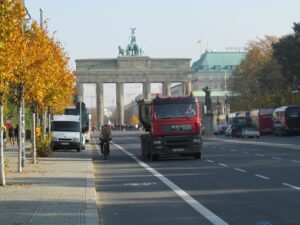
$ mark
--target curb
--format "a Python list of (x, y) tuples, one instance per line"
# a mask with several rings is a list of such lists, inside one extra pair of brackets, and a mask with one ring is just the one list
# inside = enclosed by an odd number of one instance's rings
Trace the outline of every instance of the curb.
[[(86, 178), (86, 198), (85, 215), (84, 217), (85, 221), (85, 225), (97, 225), (99, 224), (98, 217), (98, 213), (96, 201), (96, 193), (94, 179), (93, 167), (93, 163), (91, 158), (88, 158), (87, 162), (87, 166), (86, 171), (87, 169)], [(89, 151), (89, 157), (91, 157), (91, 153)]]

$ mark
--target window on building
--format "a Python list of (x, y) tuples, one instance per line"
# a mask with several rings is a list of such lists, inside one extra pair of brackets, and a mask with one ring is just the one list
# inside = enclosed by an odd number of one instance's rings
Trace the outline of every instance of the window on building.
[(203, 71), (208, 71), (209, 70), (209, 66), (207, 65), (203, 65), (202, 68)]
[(216, 71), (221, 71), (221, 65), (216, 65), (215, 68)]

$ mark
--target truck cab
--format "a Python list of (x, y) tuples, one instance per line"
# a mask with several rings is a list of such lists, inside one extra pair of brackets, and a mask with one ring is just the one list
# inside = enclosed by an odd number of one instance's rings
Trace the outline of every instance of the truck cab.
[(171, 97), (157, 97), (151, 101), (146, 101), (142, 100), (138, 102), (139, 108), (139, 118), (144, 128), (147, 133), (141, 136), (141, 143), (142, 155), (153, 160), (157, 159), (161, 156), (170, 156), (174, 155), (189, 156), (193, 156), (196, 158), (201, 158), (201, 149), (202, 143), (199, 105), (197, 99), (193, 96)]

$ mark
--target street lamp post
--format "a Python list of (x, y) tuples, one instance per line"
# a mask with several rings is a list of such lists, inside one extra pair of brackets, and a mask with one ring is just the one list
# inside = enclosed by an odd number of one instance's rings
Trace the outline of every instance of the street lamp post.
[(83, 142), (82, 137), (82, 97), (80, 97), (80, 102), (79, 100), (80, 105), (79, 103), (79, 109), (80, 123), (80, 153), (82, 150), (82, 140)]
[(226, 126), (228, 123), (228, 99), (226, 94), (225, 96), (224, 104), (225, 106), (225, 116)]
[(219, 116), (220, 118), (220, 109), (221, 105), (219, 99), (219, 97), (217, 97), (217, 124), (219, 124), (220, 120)]

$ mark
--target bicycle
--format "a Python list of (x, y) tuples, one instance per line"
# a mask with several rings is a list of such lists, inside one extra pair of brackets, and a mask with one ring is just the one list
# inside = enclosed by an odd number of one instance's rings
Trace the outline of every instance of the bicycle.
[(109, 154), (109, 146), (108, 141), (104, 141), (103, 146), (103, 152), (104, 160), (106, 160)]

